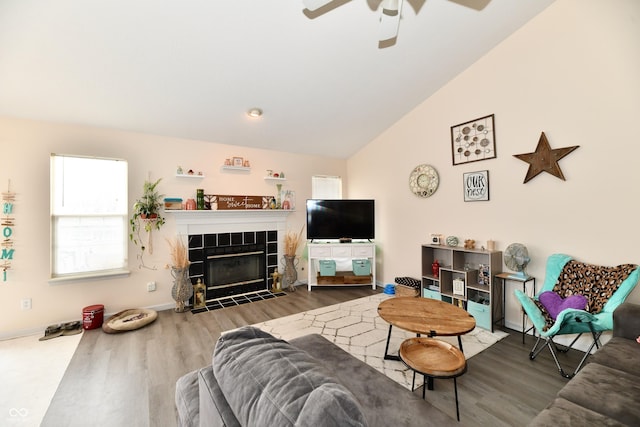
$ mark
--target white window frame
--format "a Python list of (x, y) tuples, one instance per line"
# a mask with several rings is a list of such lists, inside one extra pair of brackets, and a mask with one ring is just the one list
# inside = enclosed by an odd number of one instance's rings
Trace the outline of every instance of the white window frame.
[(342, 199), (342, 178), (339, 176), (331, 176), (317, 175), (312, 177), (312, 199)]
[(87, 279), (128, 275), (128, 166), (126, 161), (121, 159), (66, 155), (51, 153), (50, 186), (51, 274), (49, 282), (54, 283)]

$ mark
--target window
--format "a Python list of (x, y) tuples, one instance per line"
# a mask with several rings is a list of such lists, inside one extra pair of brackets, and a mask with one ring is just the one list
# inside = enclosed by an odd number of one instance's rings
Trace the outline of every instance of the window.
[(107, 159), (51, 154), (51, 231), (52, 235), (51, 266), (51, 279), (71, 279), (92, 276), (101, 276), (126, 273), (128, 244), (127, 237), (128, 224), (127, 165), (126, 161), (115, 159)]
[(312, 199), (342, 199), (342, 181), (340, 176), (312, 176)]

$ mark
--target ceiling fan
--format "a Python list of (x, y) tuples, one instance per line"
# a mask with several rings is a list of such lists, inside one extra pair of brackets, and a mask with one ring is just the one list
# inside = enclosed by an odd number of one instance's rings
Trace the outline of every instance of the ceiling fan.
[[(400, 19), (403, 4), (403, 0), (383, 0), (381, 3), (381, 7), (379, 41), (382, 42), (386, 42), (397, 38)], [(312, 12), (335, 1), (336, 0), (303, 0), (303, 3), (306, 9)]]
[[(367, 0), (372, 10), (381, 9), (380, 16), (379, 47), (388, 47), (393, 45), (397, 39), (401, 14), (404, 0)], [(314, 13), (321, 12), (320, 9), (325, 8), (322, 14), (346, 3), (351, 0), (302, 0), (306, 10), (304, 13), (309, 16), (308, 12)], [(448, 0), (450, 1), (473, 9), (479, 11), (483, 10), (492, 0)], [(417, 14), (424, 4), (426, 0), (407, 0)]]

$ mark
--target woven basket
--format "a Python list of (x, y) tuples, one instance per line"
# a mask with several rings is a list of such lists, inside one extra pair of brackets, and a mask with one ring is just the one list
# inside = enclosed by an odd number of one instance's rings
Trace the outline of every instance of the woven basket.
[(419, 294), (419, 290), (415, 288), (408, 286), (397, 284), (395, 286), (395, 295), (398, 297), (417, 297)]

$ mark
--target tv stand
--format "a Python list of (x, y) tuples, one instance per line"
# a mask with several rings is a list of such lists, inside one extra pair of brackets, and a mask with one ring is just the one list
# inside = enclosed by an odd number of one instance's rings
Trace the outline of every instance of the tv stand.
[[(308, 290), (311, 291), (312, 287), (321, 286), (347, 286), (370, 285), (375, 291), (376, 287), (376, 276), (375, 271), (376, 263), (375, 244), (370, 242), (356, 243), (318, 243), (308, 242)], [(367, 276), (356, 276), (353, 271), (337, 271), (335, 276), (319, 276), (319, 260), (331, 260), (339, 260), (368, 259), (371, 266), (371, 274)]]

